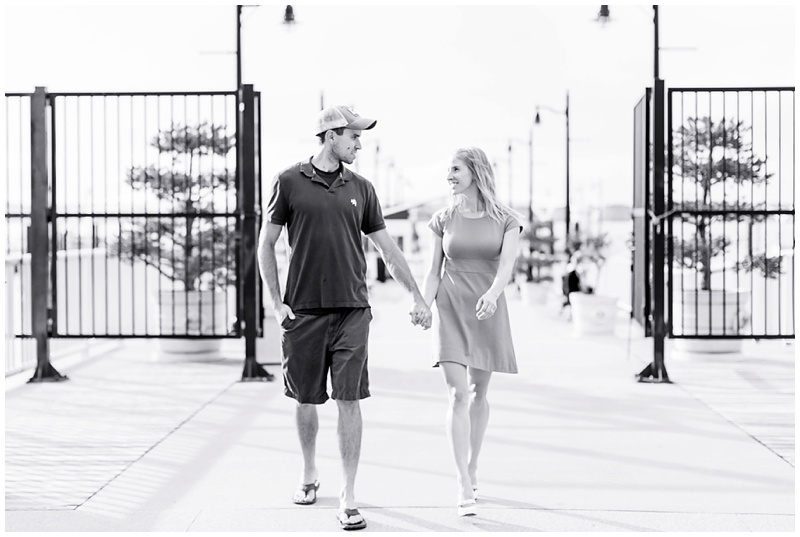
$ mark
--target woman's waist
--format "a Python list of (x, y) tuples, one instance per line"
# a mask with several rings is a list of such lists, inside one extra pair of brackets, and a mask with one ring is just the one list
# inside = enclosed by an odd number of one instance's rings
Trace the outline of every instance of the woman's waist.
[(457, 258), (447, 258), (445, 260), (444, 267), (446, 271), (457, 272), (496, 273), (499, 263), (499, 259), (479, 259)]

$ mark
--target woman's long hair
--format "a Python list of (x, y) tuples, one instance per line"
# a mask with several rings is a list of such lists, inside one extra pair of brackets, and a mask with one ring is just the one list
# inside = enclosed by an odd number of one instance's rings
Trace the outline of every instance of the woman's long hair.
[[(476, 147), (465, 147), (457, 150), (454, 156), (464, 162), (470, 172), (478, 190), (479, 205), (483, 203), (487, 216), (503, 225), (508, 215), (513, 216), (522, 222), (522, 217), (515, 211), (500, 201), (496, 193), (494, 171), (484, 151)], [(445, 214), (448, 219), (453, 215), (455, 211), (465, 203), (466, 196), (462, 194), (455, 194), (451, 205), (447, 210)]]

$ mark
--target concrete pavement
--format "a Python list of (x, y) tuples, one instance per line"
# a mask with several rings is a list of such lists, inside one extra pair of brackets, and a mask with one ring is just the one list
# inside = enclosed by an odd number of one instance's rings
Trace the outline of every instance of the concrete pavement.
[[(363, 402), (364, 438), (356, 492), (371, 531), (793, 531), (794, 527), (794, 343), (768, 342), (748, 345), (744, 354), (725, 357), (667, 356), (672, 385), (639, 384), (633, 377), (650, 360), (650, 343), (621, 315), (614, 336), (574, 337), (571, 323), (552, 306), (527, 306), (509, 289), (509, 301), (520, 375), (494, 375), (489, 396), (492, 412), (479, 471), (479, 516), (466, 519), (455, 517), (455, 472), (444, 432), (445, 394), (440, 371), (429, 367), (430, 334), (410, 325), (406, 314), (410, 301), (395, 282), (374, 286), (370, 371), (373, 397)], [(282, 383), (240, 383), (242, 341), (227, 342), (220, 356), (195, 360), (164, 359), (150, 341), (126, 341), (119, 349), (60, 370), (71, 378), (63, 384), (6, 385), (6, 531), (340, 531), (335, 518), (340, 477), (334, 403), (321, 406), (317, 455), (321, 485), (317, 505), (302, 508), (289, 501), (301, 468), (291, 400), (282, 395)], [(260, 362), (277, 360), (275, 333), (259, 346)], [(279, 376), (279, 367), (266, 367)]]

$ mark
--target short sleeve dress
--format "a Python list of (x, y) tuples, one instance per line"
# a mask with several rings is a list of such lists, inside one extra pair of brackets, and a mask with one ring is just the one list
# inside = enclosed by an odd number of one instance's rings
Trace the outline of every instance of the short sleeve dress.
[(440, 362), (455, 362), (473, 368), (495, 372), (518, 373), (505, 294), (498, 296), (496, 313), (487, 319), (478, 321), (475, 308), (478, 300), (492, 285), (498, 268), (503, 239), (506, 231), (522, 227), (514, 217), (508, 215), (502, 224), (486, 216), (478, 218), (468, 218), (455, 211), (448, 217), (444, 208), (434, 214), (428, 225), (442, 239), (444, 255), (443, 273), (435, 300), (438, 320), (435, 336), (433, 366), (437, 367)]

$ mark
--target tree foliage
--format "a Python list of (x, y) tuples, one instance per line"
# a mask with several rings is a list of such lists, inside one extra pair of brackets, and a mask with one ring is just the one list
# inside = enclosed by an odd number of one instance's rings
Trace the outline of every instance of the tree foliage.
[[(677, 179), (673, 187), (673, 195), (677, 200), (674, 210), (679, 213), (682, 224), (688, 224), (692, 230), (685, 239), (673, 237), (678, 260), (683, 267), (701, 272), (701, 289), (709, 291), (711, 284), (712, 260), (722, 255), (734, 243), (719, 231), (728, 221), (740, 219), (740, 215), (728, 211), (757, 211), (764, 208), (764, 204), (754, 204), (751, 198), (753, 188), (766, 184), (773, 175), (767, 172), (767, 160), (755, 154), (752, 142), (752, 127), (741, 122), (729, 121), (713, 122), (710, 117), (690, 117), (676, 131), (673, 148), (673, 178)], [(751, 245), (743, 259), (737, 260), (732, 267), (736, 270), (760, 270), (765, 277), (775, 277), (780, 271), (780, 260), (776, 257), (769, 257), (764, 253), (754, 253)], [(765, 216), (751, 213), (752, 222), (764, 221)]]
[(201, 123), (197, 125), (174, 125), (169, 129), (160, 131), (149, 144), (159, 152), (159, 163), (166, 159), (170, 166), (133, 166), (128, 172), (126, 179), (133, 190), (154, 199), (159, 208), (167, 207), (170, 216), (135, 217), (122, 226), (118, 248), (121, 257), (140, 260), (153, 267), (186, 290), (222, 288), (235, 282), (237, 236), (232, 229), (235, 225), (233, 217), (213, 216), (219, 212), (230, 212), (233, 208), (231, 202), (235, 203), (235, 173), (227, 169), (213, 170), (214, 155), (222, 161), (235, 146), (235, 137), (225, 135), (222, 127)]

